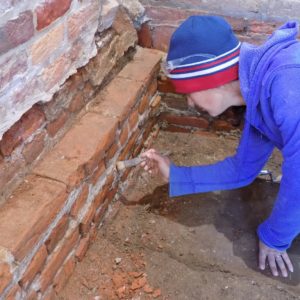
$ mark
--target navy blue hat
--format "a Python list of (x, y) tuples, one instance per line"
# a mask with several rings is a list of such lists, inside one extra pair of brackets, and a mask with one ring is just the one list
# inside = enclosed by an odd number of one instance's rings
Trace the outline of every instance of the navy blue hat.
[(230, 25), (224, 18), (217, 16), (191, 16), (181, 24), (173, 34), (171, 38), (166, 64), (168, 75), (171, 79), (177, 92), (186, 93), (203, 90), (216, 87), (237, 79), (238, 79), (238, 66), (240, 43), (234, 34)]

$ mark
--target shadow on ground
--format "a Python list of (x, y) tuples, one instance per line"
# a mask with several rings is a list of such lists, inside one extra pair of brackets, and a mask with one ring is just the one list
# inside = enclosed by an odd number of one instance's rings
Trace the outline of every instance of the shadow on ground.
[[(222, 233), (232, 244), (234, 255), (241, 258), (249, 268), (258, 272), (257, 263), (257, 245), (256, 228), (270, 213), (279, 188), (278, 184), (269, 182), (258, 178), (254, 183), (247, 187), (234, 190), (199, 194), (173, 198), (169, 198), (167, 185), (157, 187), (152, 194), (147, 195), (138, 201), (139, 204), (148, 206), (148, 211), (156, 213), (181, 224), (188, 227), (198, 227), (205, 224), (212, 224), (218, 232)], [(294, 265), (295, 271), (286, 279), (279, 277), (274, 279), (290, 285), (298, 285), (300, 282), (300, 240), (296, 239), (288, 252)], [(270, 271), (267, 270), (262, 273), (267, 277), (271, 277)]]

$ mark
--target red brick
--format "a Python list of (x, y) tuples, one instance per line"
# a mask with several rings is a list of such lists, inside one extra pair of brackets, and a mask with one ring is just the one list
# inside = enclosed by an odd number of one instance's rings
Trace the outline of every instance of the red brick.
[(24, 181), (13, 193), (2, 207), (0, 211), (0, 233), (0, 245), (11, 251), (17, 260), (21, 261), (25, 256), (34, 246), (64, 205), (67, 195), (65, 185), (48, 179), (32, 176), (27, 176)]
[(45, 0), (47, 1), (43, 1), (36, 9), (35, 12), (37, 16), (37, 30), (40, 30), (44, 28), (63, 15), (64, 15), (69, 8), (71, 4), (72, 0)]
[(233, 129), (235, 129), (235, 127), (231, 124), (228, 122), (224, 120), (214, 120), (212, 124), (212, 128), (217, 131), (229, 131)]
[(98, 166), (98, 167), (93, 174), (90, 180), (90, 182), (94, 185), (96, 184), (100, 177), (104, 172), (106, 168), (105, 165), (104, 161), (101, 161)]
[(170, 38), (176, 28), (176, 26), (170, 25), (166, 25), (164, 26), (158, 26), (153, 28), (152, 33), (153, 48), (158, 49), (164, 52), (167, 52), (169, 45)]
[(102, 204), (97, 210), (94, 217), (94, 222), (97, 227), (100, 223), (103, 217), (104, 216), (110, 202), (108, 201), (110, 200), (105, 199), (105, 200)]
[(65, 183), (71, 187), (76, 185), (86, 176), (90, 175), (91, 166), (96, 165), (101, 159), (101, 157), (110, 144), (111, 142), (111, 137), (115, 135), (116, 127), (117, 124), (115, 118), (104, 117), (91, 113), (87, 113), (68, 131), (62, 139), (33, 171), (35, 173), (39, 175), (58, 180)]
[(175, 93), (175, 89), (170, 79), (166, 77), (162, 76), (158, 80), (158, 91), (164, 93)]
[(87, 199), (89, 191), (89, 188), (87, 184), (85, 184), (82, 188), (81, 192), (75, 201), (71, 209), (70, 214), (70, 215), (75, 218), (79, 215), (78, 214), (85, 203)]
[(209, 122), (205, 119), (201, 117), (185, 116), (178, 116), (165, 113), (164, 113), (160, 115), (160, 119), (169, 123), (169, 124), (185, 126), (201, 128), (205, 128), (204, 129), (208, 128), (209, 124)]
[(75, 260), (74, 256), (72, 254), (66, 261), (59, 272), (58, 272), (53, 281), (54, 288), (56, 292), (56, 293), (60, 293), (66, 284), (68, 280), (72, 274), (75, 268), (76, 263)]
[(118, 149), (118, 147), (117, 143), (113, 143), (107, 152), (106, 157), (107, 160), (109, 160), (113, 158), (116, 153)]
[(49, 31), (43, 36), (36, 40), (32, 45), (29, 52), (31, 56), (32, 62), (34, 65), (46, 62), (53, 53), (58, 49), (57, 45), (61, 45), (63, 41), (64, 37), (64, 27), (63, 23), (62, 23), (53, 28)]
[(67, 112), (64, 111), (58, 116), (59, 117), (47, 125), (47, 130), (48, 134), (52, 137), (54, 137), (59, 130), (64, 126), (67, 121), (69, 116)]
[(79, 262), (83, 259), (88, 249), (90, 242), (90, 237), (88, 234), (87, 236), (82, 238), (76, 250), (75, 255), (75, 256)]
[(127, 144), (121, 153), (118, 159), (119, 160), (124, 160), (129, 157), (134, 150), (134, 144), (135, 144), (140, 133), (140, 131), (138, 128), (132, 135), (129, 140)]
[[(21, 298), (21, 289), (19, 285), (17, 284), (13, 287), (12, 287), (8, 294), (7, 294), (5, 299), (8, 300), (22, 299)], [(27, 298), (25, 299), (29, 299), (31, 298)]]
[(142, 98), (140, 103), (138, 107), (138, 111), (141, 115), (142, 114), (146, 111), (146, 109), (149, 105), (149, 101), (147, 93), (142, 97)]
[(53, 300), (57, 299), (55, 291), (53, 287), (51, 285), (44, 294), (43, 296), (43, 300)]
[(263, 21), (251, 20), (249, 20), (247, 30), (252, 33), (260, 33), (269, 34), (273, 33), (274, 29), (279, 26), (279, 23), (270, 23), (272, 24)]
[(41, 132), (41, 133), (35, 136), (32, 141), (24, 146), (22, 153), (24, 157), (27, 164), (29, 164), (31, 163), (40, 155), (44, 148), (45, 144), (45, 138), (46, 134), (45, 132)]
[(105, 197), (106, 197), (108, 192), (110, 188), (110, 185), (109, 184), (105, 184), (97, 195), (94, 200), (96, 208), (97, 209), (98, 209), (100, 205), (104, 202)]
[(80, 226), (80, 232), (82, 235), (86, 235), (89, 231), (92, 221), (96, 211), (96, 205), (94, 200), (89, 206), (84, 216), (81, 221)]
[(17, 18), (9, 21), (0, 28), (1, 43), (0, 44), (0, 55), (15, 47), (27, 41), (32, 37), (34, 33), (33, 19), (33, 15), (31, 11), (26, 11), (21, 13)]
[(45, 243), (48, 253), (51, 253), (54, 249), (60, 240), (62, 239), (66, 232), (69, 224), (69, 219), (67, 215), (64, 215), (60, 220), (56, 226), (52, 231), (49, 237)]
[(122, 147), (124, 145), (128, 138), (128, 136), (129, 132), (128, 127), (127, 125), (123, 125), (120, 133), (119, 140), (119, 141)]
[(141, 27), (138, 32), (138, 43), (141, 47), (146, 48), (152, 48), (152, 35), (150, 26), (148, 22), (142, 24)]
[(20, 284), (25, 290), (32, 281), (36, 275), (42, 268), (45, 262), (48, 255), (46, 248), (43, 244), (38, 251), (37, 251), (32, 260), (28, 266), (20, 281)]
[(81, 110), (85, 103), (84, 102), (83, 96), (83, 92), (78, 92), (73, 98), (68, 109), (69, 111), (74, 113), (75, 112), (79, 112), (77, 111)]
[(26, 300), (38, 300), (38, 294), (35, 290), (31, 289), (32, 290), (29, 290), (26, 296)]
[(166, 127), (165, 125), (162, 130), (170, 132), (176, 132), (189, 133), (193, 130), (191, 128), (181, 127), (174, 125), (169, 125), (169, 123)]
[(150, 80), (149, 84), (147, 88), (147, 92), (149, 99), (150, 100), (154, 95), (157, 91), (157, 79), (155, 78), (150, 78)]
[(45, 120), (45, 117), (42, 111), (36, 106), (34, 106), (22, 116), (20, 120), (15, 124), (4, 134), (2, 139), (0, 142), (0, 148), (3, 155), (6, 156), (10, 155), (15, 148), (23, 142), (39, 128), (41, 127)]
[(132, 112), (128, 120), (129, 121), (129, 125), (130, 129), (131, 130), (136, 127), (137, 123), (138, 123), (139, 117), (138, 110), (136, 110)]
[(1, 89), (9, 83), (17, 75), (23, 74), (24, 72), (27, 68), (27, 57), (26, 53), (20, 53), (17, 55), (13, 54), (5, 60), (4, 61), (0, 66), (1, 71), (0, 76), (0, 89)]
[(12, 279), (12, 275), (11, 273), (9, 264), (5, 263), (1, 262), (3, 263), (0, 263), (0, 295), (4, 290), (7, 286), (8, 286)]
[(69, 230), (63, 242), (57, 250), (56, 248), (54, 252), (53, 252), (41, 274), (40, 279), (40, 288), (41, 292), (45, 292), (49, 285), (52, 281), (57, 272), (66, 258), (73, 249), (77, 242), (79, 238), (79, 234), (78, 227)]

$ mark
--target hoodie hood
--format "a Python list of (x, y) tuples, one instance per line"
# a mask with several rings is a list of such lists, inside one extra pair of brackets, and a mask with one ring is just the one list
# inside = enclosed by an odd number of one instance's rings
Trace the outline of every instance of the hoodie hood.
[[(239, 75), (241, 91), (243, 97), (247, 105), (246, 119), (251, 123), (255, 122), (255, 118), (257, 118), (257, 110), (256, 108), (260, 100), (260, 94), (262, 85), (273, 71), (281, 65), (291, 63), (278, 58), (283, 49), (293, 48), (291, 46), (295, 44), (299, 44), (296, 38), (299, 30), (299, 24), (295, 21), (291, 21), (286, 23), (274, 32), (263, 45), (257, 46), (247, 43), (243, 43), (241, 47), (240, 60)], [(294, 59), (300, 64), (300, 56)]]

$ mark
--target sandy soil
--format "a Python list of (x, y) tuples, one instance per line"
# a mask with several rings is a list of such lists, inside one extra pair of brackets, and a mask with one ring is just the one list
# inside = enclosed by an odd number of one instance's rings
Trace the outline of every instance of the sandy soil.
[[(273, 278), (268, 271), (261, 272), (256, 268), (257, 242), (255, 232), (256, 226), (270, 213), (279, 185), (260, 178), (246, 188), (230, 191), (207, 193), (174, 198), (168, 197), (168, 187), (155, 177), (151, 177), (139, 169), (134, 169), (128, 187), (123, 193), (122, 201), (116, 201), (109, 216), (100, 228), (96, 240), (81, 263), (77, 265), (75, 272), (58, 299), (142, 299), (253, 299), (300, 299), (299, 274), (299, 264), (300, 242), (296, 240), (290, 251), (296, 270), (288, 279)], [(155, 142), (155, 147), (162, 151), (170, 150), (172, 161), (181, 165), (204, 164), (219, 160), (234, 153), (238, 140), (235, 134), (227, 134), (222, 136), (161, 132)], [(276, 151), (267, 167), (273, 171), (275, 177), (280, 174), (281, 157)]]

